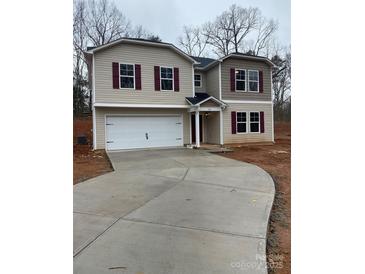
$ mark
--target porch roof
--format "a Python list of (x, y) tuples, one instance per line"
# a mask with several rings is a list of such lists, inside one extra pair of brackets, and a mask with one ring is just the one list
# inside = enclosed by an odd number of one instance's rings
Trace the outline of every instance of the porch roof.
[(226, 107), (227, 105), (222, 101), (206, 93), (197, 93), (199, 92), (195, 93), (195, 97), (186, 97), (186, 99), (190, 105), (195, 106), (200, 106), (201, 104), (206, 102), (210, 100), (215, 102), (218, 106), (222, 107)]

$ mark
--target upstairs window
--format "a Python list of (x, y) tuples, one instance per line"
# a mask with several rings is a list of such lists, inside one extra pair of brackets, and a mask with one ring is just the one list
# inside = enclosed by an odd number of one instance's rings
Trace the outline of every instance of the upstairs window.
[(250, 132), (254, 132), (252, 133), (258, 132), (256, 133), (260, 132), (260, 117), (259, 112), (250, 112)]
[(120, 64), (120, 88), (127, 88), (134, 89), (135, 84), (134, 65), (132, 64)]
[(246, 70), (236, 69), (235, 72), (236, 87), (236, 91), (246, 91)]
[(201, 74), (195, 74), (194, 77), (194, 86), (197, 87), (201, 87)]
[(237, 125), (236, 132), (239, 133), (246, 133), (247, 131), (247, 113), (245, 112), (237, 112), (236, 115), (236, 127)]
[(248, 73), (248, 91), (253, 92), (258, 92), (259, 90), (259, 72), (256, 70), (249, 70)]
[(160, 72), (161, 86), (161, 90), (164, 91), (168, 91), (173, 90), (173, 69), (168, 67), (160, 67)]

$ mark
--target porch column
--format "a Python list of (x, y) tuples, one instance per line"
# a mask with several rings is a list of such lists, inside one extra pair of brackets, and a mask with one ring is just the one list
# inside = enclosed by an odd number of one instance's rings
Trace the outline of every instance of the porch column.
[(222, 147), (224, 142), (223, 141), (223, 113), (222, 108), (219, 113), (219, 117), (220, 123), (219, 121), (220, 127), (219, 126), (220, 131), (220, 144)]
[(199, 148), (200, 146), (200, 127), (199, 120), (200, 122), (199, 115), (199, 111), (195, 111), (195, 135), (196, 147)]

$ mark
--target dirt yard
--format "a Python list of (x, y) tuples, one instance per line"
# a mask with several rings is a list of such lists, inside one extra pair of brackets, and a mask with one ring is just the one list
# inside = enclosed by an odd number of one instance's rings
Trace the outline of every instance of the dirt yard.
[(275, 145), (244, 145), (240, 147), (234, 147), (234, 152), (225, 153), (220, 155), (230, 158), (255, 164), (261, 167), (271, 174), (275, 182), (276, 192), (275, 199), (271, 214), (269, 226), (267, 248), (267, 253), (269, 273), (278, 273), (283, 274), (291, 273), (291, 238), (290, 234), (291, 222), (291, 186), (290, 188), (291, 175), (290, 171), (291, 167), (291, 128), (289, 123), (279, 123), (275, 125)]
[[(80, 118), (74, 119), (74, 129), (73, 138), (74, 142), (73, 151), (73, 184), (76, 184), (88, 179), (101, 175), (105, 173), (113, 171), (111, 164), (107, 155), (104, 150), (99, 150), (93, 151), (91, 146), (92, 142), (92, 121), (91, 117), (84, 117)], [(76, 144), (76, 138), (81, 135), (86, 136), (87, 142), (88, 144), (84, 145), (80, 145)]]

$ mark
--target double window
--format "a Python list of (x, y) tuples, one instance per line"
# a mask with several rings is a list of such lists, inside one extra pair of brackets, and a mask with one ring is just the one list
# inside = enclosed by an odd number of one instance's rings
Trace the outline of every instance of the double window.
[(161, 90), (164, 91), (168, 91), (173, 90), (173, 68), (169, 67), (160, 67), (160, 72)]
[(197, 87), (201, 87), (201, 83), (202, 79), (201, 78), (201, 74), (195, 74), (194, 77), (194, 86)]
[(260, 131), (260, 116), (259, 112), (249, 112), (249, 119), (247, 119), (247, 112), (237, 112), (236, 115), (236, 132), (239, 133), (245, 133), (249, 132), (254, 133), (259, 133)]
[(125, 88), (134, 89), (135, 85), (135, 81), (134, 66), (133, 64), (120, 64), (120, 88)]
[(254, 92), (259, 92), (259, 74), (258, 70), (254, 70), (236, 69), (235, 72), (235, 83), (236, 91), (241, 92), (247, 92), (245, 91)]

